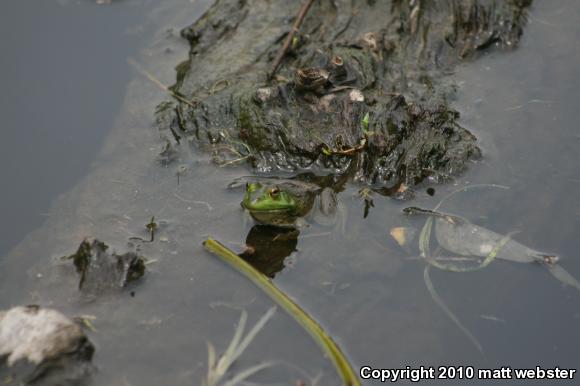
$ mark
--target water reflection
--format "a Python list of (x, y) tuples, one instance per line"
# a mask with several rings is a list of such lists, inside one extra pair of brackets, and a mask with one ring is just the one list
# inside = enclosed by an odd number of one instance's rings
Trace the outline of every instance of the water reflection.
[(270, 278), (274, 278), (276, 274), (285, 268), (285, 259), (293, 253), (296, 249), (299, 234), (299, 230), (292, 228), (287, 228), (264, 225), (255, 225), (251, 229), (246, 238), (246, 249), (239, 256), (243, 258), (255, 268)]

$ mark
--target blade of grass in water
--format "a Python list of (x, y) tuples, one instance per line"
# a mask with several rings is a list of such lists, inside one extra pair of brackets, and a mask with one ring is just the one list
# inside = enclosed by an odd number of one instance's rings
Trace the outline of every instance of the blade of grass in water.
[(442, 198), (439, 203), (435, 206), (433, 210), (436, 211), (439, 209), (444, 202), (458, 193), (473, 189), (485, 188), (489, 188), (510, 189), (508, 186), (499, 185), (495, 184), (477, 184), (473, 185), (468, 185), (453, 191)]
[(430, 244), (431, 234), (433, 223), (433, 217), (428, 217), (421, 231), (419, 239), (419, 246), (420, 252), (422, 257), (426, 259), (430, 258)]
[(201, 386), (215, 386), (219, 385), (228, 386), (234, 386), (254, 374), (266, 368), (274, 365), (275, 363), (271, 361), (262, 363), (247, 369), (236, 374), (231, 380), (226, 383), (221, 383), (222, 380), (236, 361), (240, 357), (251, 342), (275, 313), (277, 307), (272, 307), (267, 313), (263, 315), (253, 328), (243, 337), (247, 320), (247, 313), (243, 311), (234, 335), (226, 351), (217, 359), (216, 351), (213, 345), (208, 342), (208, 368), (206, 377), (202, 381)]
[(464, 272), (478, 270), (483, 268), (490, 264), (495, 258), (500, 249), (511, 239), (511, 234), (506, 235), (499, 241), (485, 258), (481, 264), (476, 267), (462, 269), (449, 264), (442, 264), (434, 259), (430, 251), (430, 241), (434, 220), (434, 216), (440, 216), (442, 215), (434, 211), (424, 211), (429, 215), (421, 231), (419, 239), (419, 247), (421, 255), (429, 264), (425, 266), (424, 273), (424, 282), (432, 298), (435, 302), (444, 312), (471, 341), (482, 354), (483, 348), (475, 336), (465, 327), (437, 293), (432, 282), (429, 274), (429, 270), (431, 265), (439, 269), (456, 272)]
[[(430, 242), (433, 224), (435, 218), (439, 221), (462, 220), (457, 217), (436, 212), (446, 200), (461, 192), (474, 188), (482, 188), (489, 187), (493, 188), (510, 189), (507, 186), (482, 184), (463, 187), (448, 194), (431, 210), (426, 210), (414, 207), (405, 208), (404, 212), (408, 214), (423, 214), (429, 216), (421, 230), (419, 241), (419, 248), (421, 256), (428, 262), (424, 271), (424, 281), (431, 296), (436, 303), (473, 343), (483, 353), (481, 345), (469, 330), (463, 326), (459, 320), (453, 313), (436, 292), (429, 274), (430, 265), (442, 270), (454, 272), (466, 272), (479, 270), (484, 268), (493, 262), (496, 258), (498, 254), (510, 241), (512, 236), (515, 232), (510, 233), (500, 238), (489, 253), (480, 264), (474, 267), (459, 267), (452, 264), (446, 264), (438, 261), (431, 255), (430, 248)], [(545, 264), (552, 275), (564, 284), (568, 285), (580, 290), (580, 282), (558, 264)], [(539, 252), (537, 256), (543, 256)], [(485, 230), (484, 228), (475, 228)], [(519, 261), (514, 258), (513, 261)]]
[(458, 327), (473, 343), (477, 347), (479, 351), (483, 353), (482, 347), (478, 340), (475, 337), (460, 321), (437, 293), (432, 282), (429, 274), (429, 270), (431, 265), (441, 269), (440, 264), (431, 256), (430, 247), (430, 242), (433, 224), (434, 223), (432, 214), (439, 215), (437, 212), (425, 211), (429, 216), (421, 230), (419, 238), (419, 246), (421, 257), (423, 257), (429, 264), (425, 266), (424, 273), (424, 281), (429, 293), (434, 301), (438, 306)]
[(252, 375), (268, 367), (272, 366), (273, 362), (268, 362), (259, 364), (249, 368), (241, 372), (236, 375), (230, 380), (222, 385), (224, 386), (237, 386), (248, 378)]
[(429, 292), (432, 298), (435, 302), (459, 328), (472, 342), (477, 348), (483, 354), (483, 349), (481, 345), (477, 339), (460, 321), (450, 309), (438, 294), (435, 289), (431, 280), (429, 273), (430, 265), (426, 265), (424, 271), (424, 281)]
[(220, 258), (245, 276), (272, 298), (276, 303), (290, 314), (313, 338), (330, 358), (334, 364), (343, 381), (345, 386), (361, 386), (360, 382), (354, 370), (340, 349), (331, 337), (324, 331), (320, 325), (292, 300), (272, 283), (271, 280), (256, 270), (249, 264), (232, 251), (214, 239), (208, 238), (203, 244), (206, 249)]

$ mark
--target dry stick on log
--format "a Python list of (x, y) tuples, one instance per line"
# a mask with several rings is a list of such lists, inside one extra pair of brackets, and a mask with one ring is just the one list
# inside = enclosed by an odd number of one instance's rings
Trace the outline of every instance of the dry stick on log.
[(172, 97), (189, 106), (195, 108), (195, 105), (190, 101), (186, 99), (182, 96), (173, 91), (167, 86), (165, 85), (146, 70), (138, 63), (132, 58), (128, 58), (127, 60), (129, 64), (133, 66), (140, 73), (147, 78), (161, 89), (166, 92)]
[(314, 2), (314, 0), (305, 0), (305, 1), (298, 14), (290, 32), (289, 32), (283, 45), (279, 51), (276, 57), (271, 71), (269, 75), (270, 80), (274, 76), (283, 59), (287, 52), (292, 42), (294, 36), (299, 30), (309, 9)]

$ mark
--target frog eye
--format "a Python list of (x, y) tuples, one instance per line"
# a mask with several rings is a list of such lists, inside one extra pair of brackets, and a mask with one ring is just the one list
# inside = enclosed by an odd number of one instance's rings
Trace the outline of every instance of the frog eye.
[(276, 186), (275, 186), (271, 188), (269, 193), (270, 193), (271, 198), (272, 197), (277, 197), (280, 192), (279, 188)]

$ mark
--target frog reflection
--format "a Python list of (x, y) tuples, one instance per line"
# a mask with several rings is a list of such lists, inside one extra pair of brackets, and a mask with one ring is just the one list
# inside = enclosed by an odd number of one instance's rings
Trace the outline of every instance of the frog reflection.
[(293, 253), (296, 249), (299, 231), (291, 227), (283, 228), (266, 225), (255, 225), (251, 229), (246, 238), (246, 250), (239, 255), (256, 269), (272, 279), (276, 274), (285, 268), (285, 259)]
[(240, 178), (233, 182), (230, 187), (245, 185), (245, 192), (241, 205), (258, 224), (251, 229), (246, 240), (247, 249), (240, 255), (256, 268), (271, 278), (285, 266), (284, 260), (295, 251), (300, 231), (307, 227), (310, 222), (325, 226), (341, 225), (344, 211), (337, 199), (335, 190), (329, 186), (339, 187), (343, 185), (336, 182), (332, 176), (316, 177), (306, 174), (293, 179), (284, 179), (264, 177), (246, 177)]

